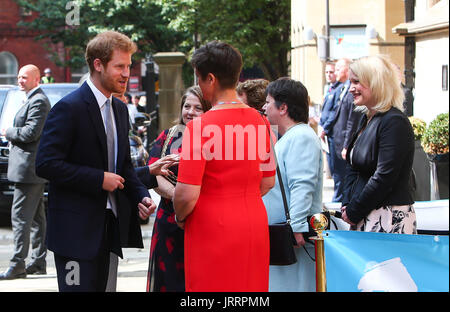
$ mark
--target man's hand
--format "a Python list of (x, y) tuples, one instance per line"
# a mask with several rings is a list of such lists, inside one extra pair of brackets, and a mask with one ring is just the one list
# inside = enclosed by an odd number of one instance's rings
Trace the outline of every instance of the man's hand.
[(325, 139), (324, 139), (326, 135), (325, 131), (321, 130), (320, 133), (320, 135), (319, 135), (322, 140), (325, 141)]
[(342, 157), (345, 161), (346, 159), (347, 149), (345, 148), (343, 148), (341, 154)]
[(142, 220), (146, 220), (155, 210), (156, 209), (156, 205), (152, 199), (148, 197), (144, 197), (141, 202), (141, 203), (138, 204), (139, 214), (139, 215)]
[(171, 154), (159, 159), (155, 162), (148, 166), (149, 168), (150, 174), (155, 175), (155, 176), (160, 175), (164, 176), (173, 175), (173, 174), (168, 168), (179, 163), (180, 157), (179, 155), (175, 154)]
[(109, 192), (113, 192), (114, 191), (118, 188), (123, 190), (124, 186), (123, 184), (125, 181), (125, 179), (119, 175), (109, 172), (104, 172), (104, 178), (102, 186), (103, 189)]

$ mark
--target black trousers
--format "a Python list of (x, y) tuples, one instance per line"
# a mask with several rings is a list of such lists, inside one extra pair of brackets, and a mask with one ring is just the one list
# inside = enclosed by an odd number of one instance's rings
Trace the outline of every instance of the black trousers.
[(123, 257), (120, 245), (120, 238), (118, 221), (111, 210), (106, 210), (106, 215), (104, 227), (104, 235), (97, 256), (88, 260), (62, 256), (55, 253), (54, 255), (56, 268), (57, 272), (58, 286), (60, 292), (105, 292), (108, 279), (110, 256), (110, 252), (113, 252), (123, 259)]

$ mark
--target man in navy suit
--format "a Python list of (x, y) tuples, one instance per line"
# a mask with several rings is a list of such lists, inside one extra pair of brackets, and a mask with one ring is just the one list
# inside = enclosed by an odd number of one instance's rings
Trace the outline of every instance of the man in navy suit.
[(136, 45), (125, 35), (112, 31), (108, 31), (98, 35), (89, 42), (86, 49), (86, 59), (90, 72), (90, 77), (76, 90), (62, 99), (53, 107), (48, 116), (39, 147), (36, 162), (36, 173), (49, 181), (49, 197), (47, 239), (48, 249), (54, 253), (60, 291), (105, 291), (107, 284), (111, 253), (122, 257), (122, 247), (144, 248), (141, 233), (138, 216), (145, 220), (156, 208), (146, 188), (138, 179), (131, 162), (128, 135), (129, 123), (126, 105), (110, 95), (114, 93), (121, 93), (125, 91), (130, 73), (131, 56), (136, 50)]
[(331, 124), (331, 131), (329, 131), (330, 155), (333, 159), (333, 167), (334, 193), (332, 202), (341, 202), (343, 195), (347, 164), (345, 159), (347, 148), (353, 135), (355, 132), (361, 118), (363, 115), (355, 110), (353, 95), (349, 91), (350, 87), (349, 74), (349, 67), (351, 60), (346, 58), (342, 58), (337, 62), (335, 67), (336, 71), (336, 79), (343, 83), (341, 88), (335, 95), (335, 111), (334, 118)]
[(319, 123), (321, 130), (319, 133), (320, 138), (325, 142), (328, 142), (329, 146), (329, 151), (326, 153), (328, 166), (330, 170), (330, 174), (333, 175), (334, 173), (334, 166), (333, 162), (334, 158), (330, 153), (330, 142), (324, 137), (331, 137), (331, 127), (334, 119), (336, 107), (335, 94), (339, 94), (343, 83), (336, 79), (335, 70), (335, 63), (327, 63), (325, 69), (326, 80), (329, 84), (327, 91), (325, 93), (324, 102), (323, 102), (321, 115)]

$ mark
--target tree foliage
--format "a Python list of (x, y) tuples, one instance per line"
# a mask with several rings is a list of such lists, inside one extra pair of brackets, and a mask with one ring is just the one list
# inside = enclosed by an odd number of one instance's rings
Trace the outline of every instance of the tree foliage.
[(288, 53), (290, 49), (290, 0), (213, 0), (159, 0), (163, 8), (163, 14), (170, 22), (169, 26), (176, 30), (191, 34), (182, 45), (193, 47), (192, 36), (198, 32), (201, 44), (213, 40), (219, 40), (227, 42), (236, 47), (243, 55), (245, 67), (259, 66), (263, 71), (266, 77), (270, 80), (287, 75), (288, 67)]
[(79, 23), (72, 25), (66, 24), (66, 17), (71, 11), (65, 7), (69, 0), (39, 0), (35, 1), (23, 0), (14, 0), (22, 7), (39, 13), (39, 17), (31, 22), (22, 22), (21, 25), (41, 32), (37, 40), (47, 39), (54, 44), (62, 42), (68, 50), (70, 57), (66, 60), (61, 60), (55, 52), (52, 59), (59, 65), (66, 65), (72, 68), (81, 68), (84, 64), (84, 53), (87, 42), (97, 34), (107, 29), (120, 31), (128, 36), (137, 43), (139, 50), (135, 57), (144, 57), (147, 52), (155, 53), (161, 51), (175, 51), (179, 43), (185, 40), (185, 34), (169, 27), (168, 22), (162, 15), (162, 9), (156, 1), (138, 0), (83, 0), (73, 1), (79, 8)]
[(84, 51), (88, 40), (105, 29), (113, 29), (127, 34), (138, 44), (139, 52), (135, 57), (143, 57), (146, 53), (178, 50), (188, 54), (194, 50), (194, 34), (198, 34), (199, 44), (214, 40), (220, 40), (232, 44), (242, 53), (245, 67), (257, 66), (262, 69), (267, 79), (272, 80), (288, 74), (288, 53), (290, 49), (290, 0), (118, 0), (73, 0), (79, 6), (79, 25), (68, 25), (65, 18), (69, 12), (66, 8), (67, 0), (14, 0), (21, 6), (29, 10), (39, 12), (39, 17), (33, 21), (22, 25), (41, 32), (37, 39), (47, 39), (54, 44), (62, 42), (70, 57), (63, 61), (55, 52), (53, 59), (59, 65), (69, 66), (73, 68), (79, 68), (84, 65)]

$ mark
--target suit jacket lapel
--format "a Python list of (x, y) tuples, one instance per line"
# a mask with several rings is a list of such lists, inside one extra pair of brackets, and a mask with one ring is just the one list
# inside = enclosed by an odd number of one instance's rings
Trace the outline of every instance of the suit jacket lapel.
[(87, 83), (85, 82), (82, 86), (82, 93), (92, 122), (99, 140), (102, 151), (103, 158), (104, 168), (107, 172), (108, 166), (107, 146), (106, 139), (106, 135), (104, 125), (99, 106), (95, 97)]

